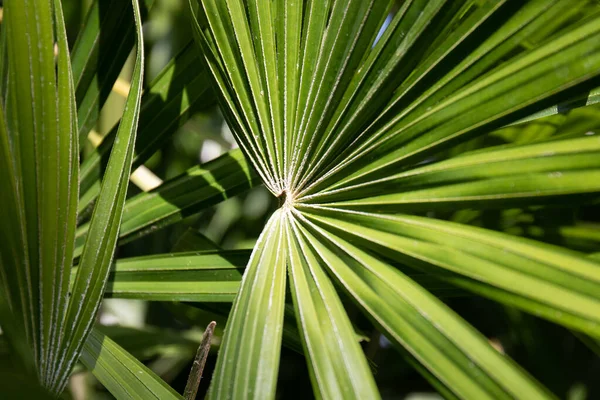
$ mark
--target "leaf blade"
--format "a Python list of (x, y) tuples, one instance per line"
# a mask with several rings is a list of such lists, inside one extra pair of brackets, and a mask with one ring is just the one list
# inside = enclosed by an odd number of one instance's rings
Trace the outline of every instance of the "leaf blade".
[[(205, 72), (202, 68), (198, 68), (198, 54), (192, 43), (188, 43), (183, 49), (163, 70), (144, 92), (142, 97), (135, 153), (133, 160), (132, 170), (141, 165), (164, 144), (166, 140), (196, 112), (213, 104), (214, 98), (210, 92)], [(100, 180), (103, 170), (102, 165), (108, 156), (115, 139), (118, 127), (114, 127), (103, 139), (102, 143), (87, 156), (81, 167), (81, 200), (79, 206), (79, 212), (83, 211), (90, 206), (100, 190)]]
[(363, 353), (355, 337), (354, 330), (333, 286), (310, 249), (295, 226), (295, 222), (291, 222), (287, 227), (288, 245), (288, 270), (290, 277), (290, 283), (299, 329), (303, 334), (304, 350), (308, 357), (314, 391), (324, 398), (380, 398), (376, 385)]
[(81, 259), (79, 271), (76, 276), (65, 320), (66, 328), (59, 348), (65, 352), (65, 356), (56, 361), (56, 369), (59, 373), (52, 385), (58, 391), (62, 390), (67, 380), (69, 371), (79, 355), (85, 339), (90, 331), (101, 300), (114, 251), (123, 209), (132, 160), (141, 98), (144, 55), (140, 11), (136, 0), (132, 0), (133, 16), (135, 22), (137, 42), (136, 59), (131, 90), (127, 100), (123, 118), (119, 127), (119, 133), (109, 161), (100, 196), (93, 213), (90, 228), (90, 239), (86, 241)]
[[(136, 29), (129, 16), (132, 11), (131, 5), (127, 2), (116, 0), (107, 1), (97, 1), (92, 3), (73, 48), (73, 76), (75, 84), (78, 107), (79, 133), (79, 142), (81, 147), (86, 141), (87, 135), (96, 123), (102, 108), (126, 60), (133, 48), (136, 41)], [(140, 5), (150, 9), (153, 5), (155, 0), (142, 0)], [(113, 45), (118, 42), (118, 46)]]
[(152, 399), (182, 399), (182, 397), (177, 393), (158, 376), (120, 346), (94, 327), (82, 348), (81, 361), (117, 399)]
[[(596, 337), (600, 334), (598, 327), (599, 309), (598, 289), (600, 274), (596, 263), (580, 256), (576, 253), (529, 240), (487, 230), (439, 220), (414, 216), (388, 216), (372, 214), (361, 214), (338, 210), (348, 221), (332, 220), (327, 211), (317, 211), (318, 217), (310, 216), (313, 220), (349, 232), (368, 248), (411, 267), (431, 272), (435, 271), (439, 277), (466, 289), (518, 307)], [(357, 228), (356, 221), (360, 221), (362, 228)], [(427, 268), (434, 266), (433, 270)]]
[[(119, 237), (119, 244), (125, 243), (169, 225), (178, 222), (187, 217), (232, 196), (236, 195), (252, 187), (258, 183), (258, 178), (242, 154), (239, 150), (233, 150), (204, 165), (193, 167), (183, 174), (164, 183), (152, 191), (140, 194), (129, 199), (125, 202)], [(87, 237), (90, 225), (84, 224), (77, 229), (76, 239), (75, 256), (81, 255), (83, 244)]]
[(275, 383), (278, 367), (282, 333), (285, 290), (285, 254), (279, 246), (285, 238), (281, 228), (285, 221), (281, 211), (277, 211), (270, 219), (257, 244), (249, 262), (225, 330), (222, 347), (217, 360), (217, 364), (209, 391), (209, 398), (243, 397), (248, 396), (255, 398), (273, 398), (275, 393)]
[[(549, 394), (508, 359), (496, 352), (479, 333), (433, 296), (428, 293), (408, 277), (337, 236), (321, 229), (304, 219), (304, 233), (315, 247), (333, 275), (377, 323), (392, 339), (405, 348), (439, 380), (448, 389), (458, 397), (497, 398), (519, 396), (526, 392), (528, 398), (548, 398)], [(326, 238), (329, 246), (317, 239), (307, 228)], [(337, 255), (333, 248), (341, 250)], [(347, 255), (340, 259), (339, 253)]]

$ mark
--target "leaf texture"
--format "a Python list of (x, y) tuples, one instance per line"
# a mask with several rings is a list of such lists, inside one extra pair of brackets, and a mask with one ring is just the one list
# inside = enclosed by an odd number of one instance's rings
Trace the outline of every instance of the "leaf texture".
[[(267, 288), (249, 283), (281, 279), (268, 268), (288, 268), (292, 298), (315, 393), (319, 397), (378, 397), (360, 350), (350, 338), (351, 326), (334, 287), (342, 288), (443, 395), (450, 398), (547, 398), (553, 395), (506, 357), (494, 350), (482, 335), (430, 293), (423, 276), (508, 304), (594, 336), (598, 337), (598, 264), (580, 253), (442, 219), (456, 210), (543, 206), (596, 200), (600, 189), (599, 146), (594, 125), (562, 126), (537, 136), (522, 135), (531, 125), (575, 104), (594, 104), (600, 65), (600, 9), (591, 2), (532, 1), (520, 3), (504, 1), (406, 1), (397, 6), (392, 1), (189, 1), (192, 26), (219, 103), (240, 147), (270, 191), (280, 199), (280, 208), (270, 221), (246, 269), (232, 312), (211, 390), (212, 397), (274, 398), (274, 374), (259, 382), (243, 368), (260, 365), (263, 355), (278, 352), (279, 341), (258, 341), (250, 329), (241, 323), (263, 323)], [(266, 251), (278, 259), (269, 267), (255, 264)], [(281, 235), (280, 242), (270, 238), (274, 231)]]
[(94, 375), (116, 398), (123, 399), (182, 399), (182, 396), (177, 393), (153, 372), (111, 339), (95, 328), (90, 333), (82, 349), (81, 361)]

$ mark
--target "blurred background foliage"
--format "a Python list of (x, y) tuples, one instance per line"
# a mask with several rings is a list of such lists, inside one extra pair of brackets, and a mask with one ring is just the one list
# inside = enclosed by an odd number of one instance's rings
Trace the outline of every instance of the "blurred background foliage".
[[(600, 399), (600, 344), (575, 335), (567, 329), (490, 301), (454, 293), (443, 298), (449, 305), (481, 332), (501, 351), (506, 353), (559, 396), (571, 400)], [(197, 304), (141, 302), (136, 300), (106, 299), (99, 317), (108, 335), (145, 363), (179, 392), (183, 391), (192, 360), (206, 325), (213, 320), (218, 321), (213, 344), (199, 392), (199, 398), (207, 391), (229, 305), (214, 304), (209, 307)], [(277, 201), (264, 187), (257, 187), (197, 215), (120, 247), (118, 258), (185, 250), (191, 246), (212, 246), (206, 238), (225, 249), (251, 249), (267, 219), (277, 206)], [(542, 240), (592, 254), (600, 251), (600, 217), (597, 204), (579, 208), (541, 208), (479, 211), (463, 210), (434, 216)], [(168, 179), (199, 163), (206, 162), (237, 146), (217, 107), (213, 106), (191, 117), (145, 165), (162, 180)], [(440, 398), (424, 379), (407, 363), (397, 356), (397, 350), (347, 301), (348, 312), (354, 319), (383, 398), (391, 399), (435, 399)], [(150, 82), (179, 50), (192, 39), (184, 0), (157, 0), (144, 25), (146, 52), (146, 82)], [(507, 143), (555, 139), (554, 133), (561, 126), (561, 137), (600, 129), (600, 107), (591, 106), (571, 111), (567, 108), (559, 114), (527, 123), (525, 130), (519, 125), (493, 132), (461, 145), (437, 157), (445, 157), (475, 148)], [(292, 340), (282, 349), (277, 398), (313, 398), (306, 362)], [(77, 399), (108, 399), (113, 397), (79, 365), (63, 397)], [(103, 109), (96, 131), (101, 136), (108, 133), (122, 113), (125, 98), (114, 90)], [(84, 19), (90, 1), (63, 0), (68, 33), (71, 47)], [(132, 63), (128, 61), (119, 78), (126, 83), (132, 71)], [(130, 184), (130, 196), (141, 190)], [(90, 141), (83, 153), (94, 148)], [(552, 221), (552, 228), (544, 228), (548, 221)], [(556, 228), (556, 220), (561, 221), (560, 228)]]

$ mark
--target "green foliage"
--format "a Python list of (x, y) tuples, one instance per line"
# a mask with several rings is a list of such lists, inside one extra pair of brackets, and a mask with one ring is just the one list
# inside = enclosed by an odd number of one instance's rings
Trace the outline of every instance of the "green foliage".
[[(96, 326), (103, 297), (166, 302), (169, 312), (197, 327), (201, 314), (217, 321), (218, 355), (208, 394), (210, 398), (276, 398), (282, 346), (304, 355), (316, 398), (380, 398), (381, 386), (362, 342), (370, 338), (360, 329), (373, 327), (386, 337), (402, 357), (446, 398), (552, 398), (555, 394), (487, 340), (448, 300), (456, 296), (487, 299), (499, 303), (518, 333), (526, 329), (518, 317), (522, 311), (570, 329), (582, 344), (597, 354), (600, 337), (600, 228), (581, 210), (597, 210), (600, 190), (600, 118), (598, 80), (600, 73), (600, 6), (595, 1), (379, 0), (186, 0), (183, 9), (194, 39), (186, 37), (161, 72), (145, 85), (142, 21), (166, 3), (157, 1), (92, 1), (71, 47), (60, 0), (5, 0), (0, 36), (0, 291), (0, 359), (13, 361), (12, 383), (0, 385), (1, 392), (12, 395), (20, 389), (15, 382), (33, 381), (21, 391), (32, 396), (61, 397), (79, 360), (117, 398), (181, 398), (151, 367), (186, 365), (198, 343), (173, 332), (133, 330), (129, 333)], [(216, 101), (239, 146), (212, 161), (189, 169), (142, 194), (129, 187), (131, 171), (153, 160), (193, 116)], [(251, 250), (229, 250), (192, 230), (184, 232), (173, 249), (130, 251), (136, 245), (152, 248), (167, 227), (177, 234), (213, 206), (262, 184), (280, 202), (268, 218)], [(117, 127), (104, 129), (102, 143), (93, 149), (85, 145), (90, 130), (98, 127), (102, 110), (131, 52), (133, 68), (126, 102)]]
[[(9, 343), (26, 341), (32, 349), (31, 354), (20, 354), (20, 359), (35, 366), (35, 372), (44, 388), (55, 394), (61, 393), (93, 323), (101, 301), (117, 238), (128, 181), (138, 119), (143, 71), (143, 47), (138, 45), (132, 88), (102, 184), (102, 188), (90, 224), (91, 240), (86, 241), (72, 291), (68, 293), (75, 238), (78, 186), (78, 139), (74, 87), (66, 35), (60, 2), (31, 2), (7, 1), (4, 32), (7, 36), (8, 83), (6, 103), (1, 114), (9, 116), (7, 127), (2, 126), (3, 162), (8, 176), (3, 182), (2, 192), (10, 196), (3, 204), (8, 217), (17, 223), (4, 233), (19, 241), (7, 240), (2, 246), (2, 287), (13, 318), (22, 320), (7, 332)], [(137, 42), (142, 43), (141, 24), (138, 4), (133, 2)], [(57, 73), (53, 53), (55, 39), (58, 43)]]

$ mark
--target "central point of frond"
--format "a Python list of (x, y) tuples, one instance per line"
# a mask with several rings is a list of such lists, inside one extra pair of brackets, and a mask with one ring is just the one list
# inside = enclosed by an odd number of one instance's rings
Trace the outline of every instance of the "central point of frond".
[(279, 200), (279, 207), (290, 210), (289, 209), (293, 208), (294, 204), (295, 198), (294, 194), (290, 192), (286, 189), (285, 189), (277, 196)]

